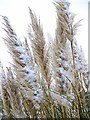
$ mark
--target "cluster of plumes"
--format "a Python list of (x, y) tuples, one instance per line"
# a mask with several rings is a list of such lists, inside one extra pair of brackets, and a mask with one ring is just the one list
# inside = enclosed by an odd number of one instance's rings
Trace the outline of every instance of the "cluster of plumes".
[[(4, 74), (3, 68), (4, 67), (0, 66), (0, 78), (2, 82), (2, 93), (3, 107), (4, 111), (7, 116), (11, 116), (16, 118), (35, 117), (36, 114), (40, 114), (41, 105), (45, 99), (45, 95), (47, 94), (48, 95), (48, 99), (54, 99), (56, 104), (56, 102), (66, 107), (71, 107), (74, 99), (74, 92), (71, 84), (78, 82), (79, 84), (79, 80), (83, 81), (83, 85), (86, 91), (88, 90), (88, 72), (87, 65), (83, 64), (86, 62), (83, 59), (82, 54), (79, 49), (74, 38), (78, 25), (79, 27), (79, 22), (75, 24), (74, 23), (74, 16), (69, 10), (69, 3), (64, 0), (59, 0), (61, 1), (56, 1), (54, 4), (56, 8), (57, 16), (57, 22), (56, 35), (54, 41), (50, 44), (52, 45), (47, 45), (44, 36), (43, 30), (41, 26), (40, 22), (37, 18), (33, 13), (31, 9), (29, 7), (29, 11), (31, 19), (31, 26), (29, 26), (28, 34), (29, 38), (29, 43), (25, 37), (25, 42), (22, 44), (21, 40), (19, 39), (14, 31), (11, 26), (7, 17), (3, 16), (2, 15), (4, 22), (4, 31), (6, 31), (7, 35), (4, 39), (5, 42), (9, 50), (10, 55), (11, 53), (13, 63), (12, 63), (10, 68), (7, 68), (7, 75)], [(80, 86), (78, 86), (79, 90)], [(69, 100), (66, 99), (69, 98)]]
[[(10, 113), (17, 118), (17, 117), (21, 117), (22, 118), (26, 116), (31, 116), (31, 113), (36, 110), (33, 109), (39, 109), (39, 105), (41, 101), (42, 97), (42, 92), (37, 81), (38, 81), (38, 76), (35, 71), (33, 65), (33, 61), (31, 61), (31, 55), (29, 47), (26, 40), (24, 47), (21, 42), (18, 38), (16, 34), (14, 32), (10, 25), (8, 18), (3, 16), (3, 20), (4, 18), (6, 28), (3, 29), (7, 32), (7, 37), (4, 39), (7, 46), (8, 46), (10, 54), (12, 55), (13, 62), (12, 67), (12, 69), (9, 68), (7, 74), (7, 78), (5, 79), (6, 83), (6, 86), (9, 86), (8, 89), (6, 89), (7, 94), (10, 100), (8, 102), (11, 104), (3, 103), (3, 106), (6, 114), (9, 115), (9, 113)], [(10, 110), (9, 112), (5, 109), (7, 104), (8, 106)], [(23, 111), (20, 111), (20, 107), (21, 109)], [(2, 80), (2, 84), (3, 86), (3, 82)], [(2, 96), (4, 97), (6, 95)], [(4, 92), (2, 93), (5, 94)], [(13, 102), (13, 106), (12, 104)], [(4, 99), (5, 101), (5, 98)], [(13, 101), (10, 101), (11, 100)]]

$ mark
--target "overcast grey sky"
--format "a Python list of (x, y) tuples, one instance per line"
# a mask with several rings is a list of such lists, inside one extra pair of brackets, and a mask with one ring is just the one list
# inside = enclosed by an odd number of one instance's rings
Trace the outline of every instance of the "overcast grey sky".
[[(0, 0), (0, 14), (5, 15), (9, 18), (10, 21), (12, 26), (20, 37), (23, 35), (24, 37), (26, 34), (27, 30), (27, 26), (30, 20), (28, 10), (28, 6), (30, 6), (33, 11), (38, 15), (36, 16), (40, 16), (42, 24), (45, 32), (45, 36), (48, 32), (52, 37), (54, 35), (55, 25), (56, 27), (55, 14), (55, 9), (52, 3), (50, 3), (54, 0)], [(80, 19), (84, 18), (83, 22), (82, 20), (82, 25), (79, 29), (78, 33), (76, 37), (79, 44), (80, 45), (82, 46), (85, 54), (86, 59), (88, 59), (88, 1), (90, 0), (69, 0), (70, 4), (71, 3), (70, 7), (71, 11), (77, 14), (76, 21), (80, 20)], [(3, 33), (1, 28), (2, 26), (1, 21), (1, 17), (0, 19), (0, 36), (3, 36)], [(4, 51), (5, 53), (5, 49), (3, 47)], [(3, 54), (2, 51), (1, 54)], [(7, 56), (2, 56), (5, 57)]]

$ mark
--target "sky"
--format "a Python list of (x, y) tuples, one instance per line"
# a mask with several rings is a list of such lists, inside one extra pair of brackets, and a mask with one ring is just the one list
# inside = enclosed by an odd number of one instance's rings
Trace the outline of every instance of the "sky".
[[(54, 36), (56, 24), (55, 13), (55, 8), (51, 1), (55, 1), (53, 0), (0, 0), (0, 15), (4, 15), (8, 17), (13, 28), (16, 32), (18, 36), (22, 38), (27, 35), (28, 24), (30, 23), (29, 13), (28, 8), (28, 6), (33, 10), (38, 17), (40, 17), (43, 28), (45, 32), (45, 36), (47, 36), (49, 34), (50, 36)], [(78, 42), (79, 46), (81, 45), (83, 49), (85, 54), (85, 57), (88, 61), (88, 4), (89, 0), (69, 0), (70, 4), (71, 2), (70, 8), (71, 12), (75, 12), (73, 13), (77, 14), (76, 21), (77, 21), (83, 18), (84, 19), (81, 24), (83, 25), (79, 28), (76, 38)], [(2, 60), (6, 62), (8, 58), (7, 50), (3, 44), (2, 40), (1, 42), (0, 40), (0, 55), (2, 58)], [(0, 16), (0, 38), (3, 37), (4, 34), (2, 28), (2, 20)]]

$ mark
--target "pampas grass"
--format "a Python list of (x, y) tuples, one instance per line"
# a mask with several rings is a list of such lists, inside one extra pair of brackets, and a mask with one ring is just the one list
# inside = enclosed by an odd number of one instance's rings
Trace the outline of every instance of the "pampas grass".
[(87, 83), (89, 83), (88, 76), (88, 72), (87, 65), (85, 65), (82, 57), (82, 53), (78, 47), (74, 38), (78, 31), (77, 30), (78, 26), (80, 26), (80, 22), (74, 23), (74, 16), (69, 10), (69, 3), (65, 1), (60, 0), (53, 3), (56, 9), (57, 17), (57, 25), (55, 33), (55, 37), (51, 44), (46, 42), (44, 35), (43, 27), (41, 26), (40, 19), (38, 20), (36, 16), (30, 8), (29, 9), (30, 16), (31, 20), (31, 24), (28, 27), (28, 39), (25, 38), (25, 40), (23, 43), (18, 37), (11, 26), (9, 20), (6, 16), (2, 16), (4, 23), (3, 22), (4, 27), (3, 30), (7, 33), (6, 38), (3, 39), (7, 47), (12, 58), (12, 63), (11, 61), (10, 66), (5, 73), (2, 65), (0, 61), (0, 78), (2, 82), (2, 89), (1, 94), (2, 104), (2, 108), (4, 112), (3, 117), (14, 119), (12, 118), (38, 118), (36, 119), (43, 118), (48, 118), (52, 119), (55, 118), (59, 119), (70, 118), (77, 118), (81, 119), (86, 118), (90, 118), (90, 95), (89, 90)]

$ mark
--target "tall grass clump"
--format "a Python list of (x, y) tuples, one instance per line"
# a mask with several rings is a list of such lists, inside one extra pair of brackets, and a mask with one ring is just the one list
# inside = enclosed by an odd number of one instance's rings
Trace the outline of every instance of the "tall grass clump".
[(47, 43), (44, 35), (43, 28), (41, 25), (40, 18), (39, 20), (29, 7), (29, 14), (31, 19), (31, 23), (28, 27), (28, 38), (25, 38), (25, 41), (20, 40), (10, 24), (9, 20), (6, 16), (2, 16), (4, 22), (3, 23), (4, 26), (3, 29), (6, 33), (6, 37), (3, 38), (4, 41), (12, 58), (12, 62), (10, 63), (10, 67), (6, 68), (5, 72), (3, 66), (1, 61), (0, 63), (0, 79), (2, 83), (1, 97), (2, 105), (0, 108), (3, 111), (1, 116), (5, 118), (11, 118), (9, 119), (18, 118), (48, 118), (52, 119), (54, 118), (58, 119), (71, 118), (77, 118), (81, 119), (85, 118), (90, 119), (90, 94), (89, 81), (88, 77), (89, 77), (88, 65), (85, 59), (82, 48), (79, 48), (75, 37), (77, 33), (77, 29), (80, 25), (81, 20), (76, 23), (74, 21), (75, 15), (69, 11), (69, 3), (64, 0), (58, 0), (53, 3), (56, 9), (56, 15), (57, 13), (56, 22), (55, 39)]

